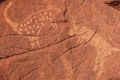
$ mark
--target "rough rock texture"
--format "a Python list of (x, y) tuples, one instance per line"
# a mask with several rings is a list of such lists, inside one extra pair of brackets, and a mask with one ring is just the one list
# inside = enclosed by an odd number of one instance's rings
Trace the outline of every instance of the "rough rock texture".
[(120, 8), (119, 4), (113, 3), (108, 3), (110, 2), (104, 3), (108, 0), (7, 0), (0, 3), (0, 80), (120, 80), (120, 25), (119, 20), (120, 22)]

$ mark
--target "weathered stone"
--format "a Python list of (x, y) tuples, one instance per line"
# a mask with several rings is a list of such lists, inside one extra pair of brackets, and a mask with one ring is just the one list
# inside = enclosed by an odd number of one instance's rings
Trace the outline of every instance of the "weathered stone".
[(120, 80), (120, 40), (120, 23), (119, 25), (120, 9), (119, 2), (103, 0), (6, 0), (4, 1), (0, 1), (0, 41), (0, 80)]

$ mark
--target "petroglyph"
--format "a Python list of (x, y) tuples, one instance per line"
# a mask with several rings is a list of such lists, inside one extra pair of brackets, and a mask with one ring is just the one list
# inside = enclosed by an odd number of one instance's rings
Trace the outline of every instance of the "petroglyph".
[[(9, 24), (17, 33), (21, 35), (25, 35), (29, 36), (28, 38), (30, 41), (31, 43), (32, 41), (31, 46), (33, 49), (36, 43), (38, 47), (39, 46), (40, 46), (37, 40), (39, 35), (44, 34), (42, 35), (47, 34), (45, 31), (45, 30), (54, 29), (57, 25), (56, 23), (52, 23), (55, 21), (56, 16), (60, 11), (57, 9), (52, 9), (50, 6), (49, 9), (43, 10), (33, 13), (26, 18), (25, 20), (20, 23), (14, 22), (11, 20), (9, 18), (7, 14), (8, 9), (12, 6), (13, 2), (11, 1), (6, 7), (4, 11), (4, 16), (6, 20)], [(34, 40), (35, 40), (37, 41), (33, 43)], [(36, 35), (38, 36), (33, 36)]]
[[(95, 65), (96, 64), (94, 68), (95, 71), (97, 71), (97, 76), (96, 77), (97, 79), (95, 80), (98, 80), (102, 73), (103, 73), (104, 69), (104, 64), (105, 58), (112, 55), (112, 51), (120, 51), (120, 49), (113, 47), (104, 39), (97, 33), (94, 31), (88, 28), (87, 27), (87, 26), (80, 27), (82, 26), (73, 24), (73, 27), (70, 32), (70, 35), (75, 35), (73, 34), (77, 35), (75, 36), (80, 35), (80, 39), (78, 39), (78, 40), (82, 39), (86, 41), (88, 43), (92, 45), (96, 48), (97, 52), (96, 61)], [(81, 41), (76, 41), (79, 42)], [(81, 35), (82, 34), (84, 35)]]
[[(56, 17), (55, 16), (60, 12), (59, 10), (54, 8), (53, 7), (53, 10), (51, 6), (47, 7), (50, 9), (43, 10), (33, 13), (29, 16), (23, 21), (20, 23), (14, 22), (11, 20), (9, 18), (7, 14), (9, 8), (12, 6), (13, 2), (9, 2), (9, 3), (6, 7), (4, 11), (4, 16), (7, 22), (10, 26), (11, 27), (19, 34), (22, 35), (28, 35), (27, 37), (30, 41), (32, 43), (30, 43), (32, 50), (35, 46), (36, 44), (39, 48), (40, 47), (39, 42), (36, 40), (39, 39), (39, 35), (45, 33), (43, 32), (42, 31), (52, 28), (56, 28), (57, 24), (54, 22)], [(72, 72), (72, 68), (70, 64), (66, 58), (67, 57), (62, 56), (64, 57), (61, 57), (61, 60), (64, 66), (65, 74), (66, 75), (65, 80), (72, 80), (72, 78), (71, 78), (73, 73)], [(33, 35), (38, 35), (36, 36)]]
[(65, 75), (66, 76), (65, 80), (72, 80), (73, 75), (73, 71), (72, 66), (67, 59), (67, 57), (65, 55), (61, 57), (60, 58), (62, 62), (64, 67)]

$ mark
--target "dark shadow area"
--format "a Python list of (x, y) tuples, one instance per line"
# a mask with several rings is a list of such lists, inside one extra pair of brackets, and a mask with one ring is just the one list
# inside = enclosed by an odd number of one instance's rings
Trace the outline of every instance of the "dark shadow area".
[(114, 0), (110, 1), (106, 1), (105, 4), (108, 4), (110, 6), (116, 6), (120, 4), (120, 0)]
[(103, 2), (108, 5), (109, 6), (110, 6), (115, 9), (120, 10), (120, 0), (110, 0)]
[(6, 1), (7, 0), (0, 0), (0, 3), (2, 3)]

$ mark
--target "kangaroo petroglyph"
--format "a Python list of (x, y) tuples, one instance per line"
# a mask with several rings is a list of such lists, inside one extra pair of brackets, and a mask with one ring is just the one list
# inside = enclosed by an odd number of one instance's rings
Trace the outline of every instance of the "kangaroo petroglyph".
[[(38, 47), (39, 45), (39, 44), (37, 40), (39, 36), (40, 35), (45, 33), (45, 29), (46, 30), (52, 28), (54, 29), (57, 24), (52, 22), (55, 20), (55, 16), (60, 12), (58, 9), (55, 9), (51, 7), (48, 7), (48, 9), (39, 11), (34, 13), (33, 13), (26, 18), (25, 20), (20, 23), (14, 22), (11, 20), (9, 18), (7, 14), (8, 9), (12, 6), (13, 2), (11, 1), (6, 7), (4, 11), (4, 16), (6, 20), (9, 24), (17, 33), (21, 35), (25, 35), (28, 36), (28, 40), (29, 39), (31, 43), (29, 44), (31, 44), (31, 48), (35, 48), (34, 47), (36, 43)], [(42, 32), (43, 30), (44, 32)], [(35, 35), (37, 36), (34, 36)], [(34, 41), (35, 40), (37, 41)]]
[[(80, 35), (80, 38), (81, 38), (87, 42), (89, 41), (89, 44), (93, 45), (96, 49), (97, 51), (96, 62), (96, 66), (95, 64), (94, 70), (97, 71), (97, 78), (96, 76), (97, 79), (95, 80), (98, 80), (101, 75), (103, 72), (104, 68), (104, 64), (105, 58), (113, 54), (111, 53), (114, 51), (120, 51), (120, 49), (113, 47), (104, 39), (98, 34), (97, 33), (95, 34), (96, 33), (92, 30), (88, 28), (86, 27), (88, 26), (83, 26), (82, 29), (80, 25), (75, 25), (74, 23), (73, 28), (72, 30), (71, 28), (70, 35), (77, 34), (75, 35)], [(94, 35), (94, 37), (92, 37), (91, 41), (90, 38), (92, 36), (93, 36)], [(82, 35), (81, 34), (85, 33), (86, 34)], [(81, 41), (76, 41), (79, 42)]]

